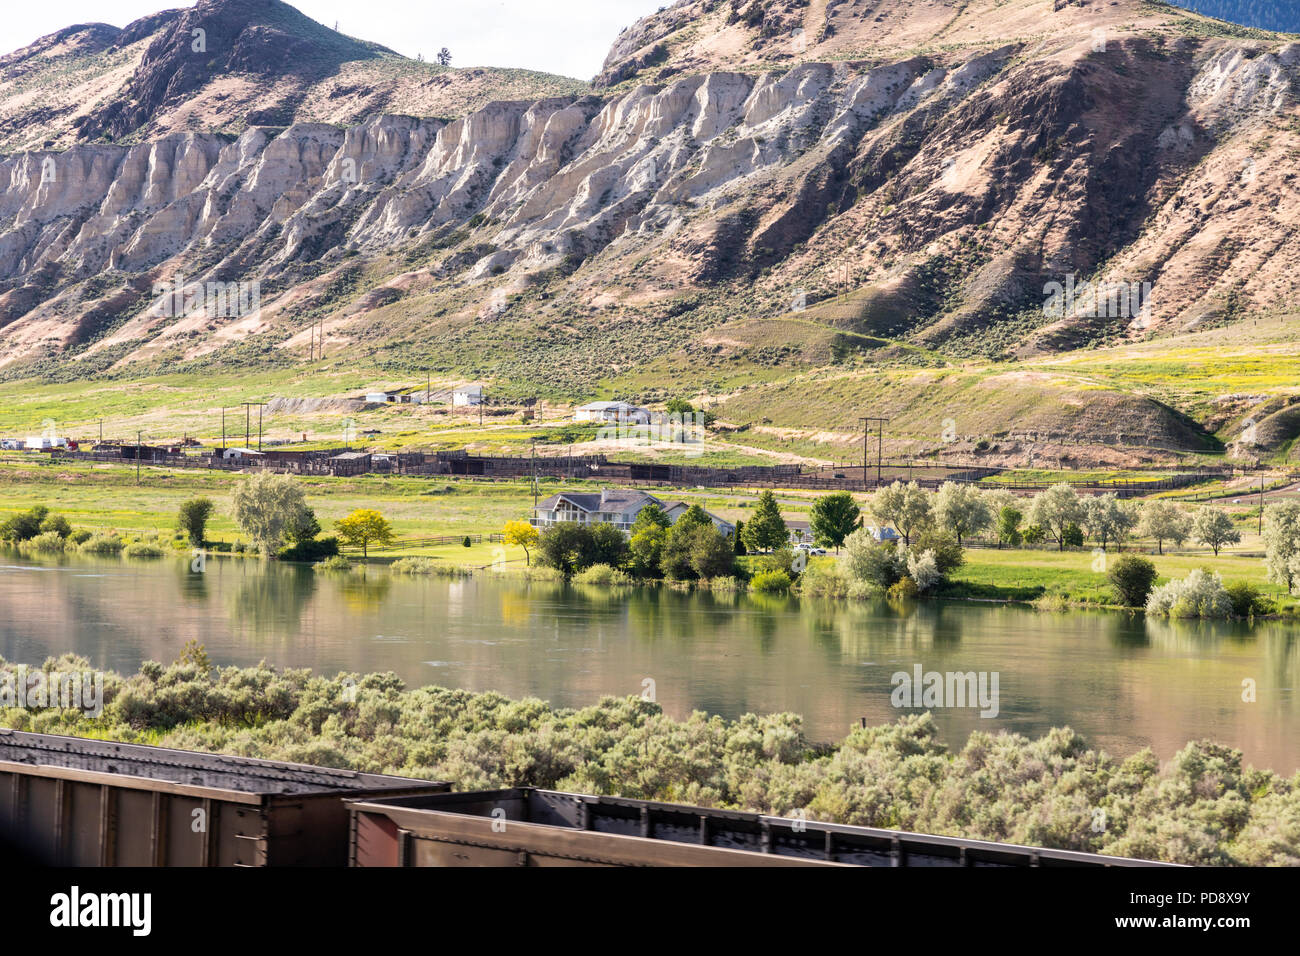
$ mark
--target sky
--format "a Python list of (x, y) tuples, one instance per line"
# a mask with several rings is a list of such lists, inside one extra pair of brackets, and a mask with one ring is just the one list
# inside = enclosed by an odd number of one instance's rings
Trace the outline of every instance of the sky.
[[(291, 4), (317, 21), (357, 38), (379, 43), (407, 56), (431, 59), (444, 45), (453, 53), (453, 66), (523, 67), (584, 79), (594, 77), (620, 30), (673, 0), (359, 0), (296, 0)], [(59, 0), (53, 3), (9, 3), (0, 22), (0, 55), (26, 45), (38, 38), (79, 22), (105, 22), (121, 27), (138, 18), (161, 10), (194, 5), (179, 0)]]

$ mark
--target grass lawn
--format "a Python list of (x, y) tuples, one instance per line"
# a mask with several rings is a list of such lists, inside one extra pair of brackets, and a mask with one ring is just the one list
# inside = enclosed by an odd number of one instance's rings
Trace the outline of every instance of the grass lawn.
[[(1090, 550), (1065, 552), (1012, 549), (967, 549), (965, 564), (952, 575), (948, 595), (1031, 601), (1046, 594), (1058, 594), (1073, 602), (1111, 603), (1112, 597), (1105, 573), (1094, 569), (1095, 558)], [(1194, 569), (1205, 568), (1219, 572), (1226, 585), (1240, 580), (1249, 583), (1277, 602), (1281, 610), (1300, 608), (1300, 600), (1287, 594), (1279, 585), (1267, 583), (1264, 563), (1260, 558), (1223, 554), (1216, 558), (1211, 552), (1200, 554), (1143, 555), (1154, 563), (1160, 575), (1158, 583), (1185, 576)], [(1120, 556), (1111, 551), (1106, 558), (1112, 562)]]

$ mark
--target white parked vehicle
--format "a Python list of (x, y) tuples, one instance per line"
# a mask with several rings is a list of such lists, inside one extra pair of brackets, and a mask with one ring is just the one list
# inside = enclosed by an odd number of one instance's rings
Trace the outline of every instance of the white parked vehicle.
[(24, 442), (16, 439), (7, 439), (3, 440), (0, 440), (0, 449), (7, 450), (22, 450), (26, 447)]
[(796, 549), (804, 551), (811, 555), (825, 555), (828, 553), (826, 549), (811, 543), (806, 543), (802, 542), (796, 545)]

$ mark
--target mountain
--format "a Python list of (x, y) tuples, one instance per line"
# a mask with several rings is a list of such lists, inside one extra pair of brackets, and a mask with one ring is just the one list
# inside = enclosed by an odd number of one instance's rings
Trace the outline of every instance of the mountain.
[[(1133, 343), (1300, 312), (1300, 204), (1294, 162), (1300, 147), (1300, 43), (1139, 0), (682, 0), (622, 32), (591, 87), (560, 89), (557, 78), (515, 77), (528, 97), (497, 96), (501, 78), (415, 64), (319, 27), (295, 27), (291, 7), (266, 0), (204, 0), (190, 11), (160, 14), (125, 28), (73, 27), (0, 61), (0, 128), (13, 144), (41, 136), (58, 146), (12, 152), (0, 165), (0, 375), (64, 378), (227, 367), (307, 366), (319, 322), (331, 349), (358, 363), (490, 377), (498, 394), (584, 396), (604, 388), (649, 397), (687, 388), (727, 395), (740, 424), (806, 428), (791, 394), (755, 404), (773, 379), (833, 383), (855, 402), (902, 376), (912, 384), (869, 397), (920, 417), (942, 381), (990, 410), (981, 429), (1113, 444), (1116, 421), (1133, 442), (1194, 451), (1214, 446), (1213, 431), (1248, 411), (1181, 407), (1154, 393), (1093, 388), (1083, 381), (1054, 392), (1051, 374), (962, 370), (974, 363), (1040, 360), (1076, 349)], [(260, 283), (260, 309), (250, 314), (160, 314), (158, 288), (185, 281)], [(1072, 303), (1045, 310), (1050, 289), (1086, 287), (1135, 289), (1132, 315)], [(37, 107), (23, 80), (52, 83), (54, 63), (75, 93)], [(176, 47), (204, 23), (213, 63), (192, 64)]]
[(456, 116), (496, 99), (582, 93), (587, 84), (525, 70), (451, 70), (403, 58), (383, 47), (339, 34), (278, 0), (200, 0), (191, 8), (160, 12), (118, 29), (103, 23), (71, 26), (0, 59), (0, 149), (62, 148), (84, 142), (137, 143), (180, 131), (239, 133), (250, 125), (284, 126), (296, 122), (355, 123), (395, 107), (432, 116)]

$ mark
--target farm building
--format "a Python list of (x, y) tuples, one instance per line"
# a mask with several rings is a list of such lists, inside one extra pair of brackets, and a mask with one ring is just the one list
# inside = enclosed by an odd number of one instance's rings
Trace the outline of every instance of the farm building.
[(453, 392), (453, 405), (461, 407), (482, 405), (484, 401), (484, 393), (482, 385), (473, 385), (456, 388)]
[(357, 452), (346, 452), (329, 458), (331, 473), (336, 476), (349, 476), (363, 474), (371, 471), (372, 457), (369, 453)]
[(264, 457), (264, 453), (253, 449), (239, 447), (219, 448), (220, 456), (223, 460), (256, 460)]
[(581, 406), (575, 410), (575, 422), (591, 421), (613, 423), (648, 424), (650, 420), (650, 410), (620, 401), (597, 401)]

